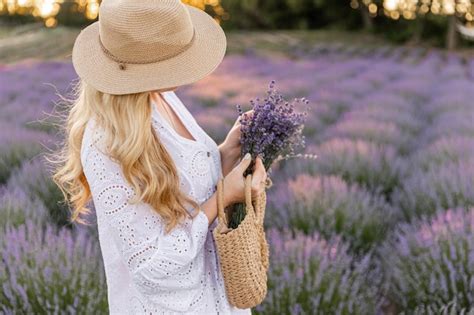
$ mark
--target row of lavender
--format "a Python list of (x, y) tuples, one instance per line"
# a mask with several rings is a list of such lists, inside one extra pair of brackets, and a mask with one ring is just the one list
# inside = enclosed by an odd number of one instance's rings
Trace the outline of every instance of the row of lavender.
[[(384, 50), (352, 56), (345, 50), (328, 54), (317, 47), (295, 60), (263, 57), (257, 55), (229, 56), (213, 75), (191, 86), (181, 88), (177, 93), (202, 125), (217, 141), (223, 140), (237, 113), (235, 104), (248, 105), (249, 99), (262, 94), (271, 78), (288, 96), (308, 96), (312, 108), (305, 133), (309, 151), (318, 155), (318, 160), (291, 160), (280, 163), (272, 172), (274, 186), (269, 191), (269, 205), (265, 223), (271, 248), (271, 263), (268, 298), (254, 312), (264, 314), (374, 314), (378, 312), (399, 312), (427, 314), (451, 311), (456, 313), (474, 308), (474, 259), (470, 253), (474, 251), (474, 186), (474, 105), (469, 98), (474, 82), (469, 70), (474, 62), (436, 53), (420, 56), (419, 51), (390, 53)], [(107, 313), (105, 282), (95, 228), (65, 227), (67, 207), (57, 201), (62, 197), (50, 179), (39, 153), (54, 146), (58, 137), (46, 113), (51, 112), (55, 89), (64, 92), (75, 77), (70, 63), (32, 63), (0, 70), (0, 161), (0, 224), (2, 261), (0, 265), (0, 312), (52, 312), (59, 310), (71, 312)]]
[[(276, 184), (269, 197), (271, 210), (265, 220), (268, 229), (288, 230), (306, 234), (309, 239), (322, 238), (341, 245), (326, 250), (327, 255), (334, 255), (335, 271), (318, 258), (322, 252), (310, 254), (314, 248), (303, 241), (293, 245), (299, 246), (298, 264), (287, 263), (274, 266), (273, 299), (257, 309), (264, 313), (288, 313), (299, 309), (319, 313), (375, 313), (375, 309), (396, 309), (416, 313), (460, 312), (462, 310), (474, 310), (474, 262), (471, 253), (474, 245), (473, 225), (471, 219), (474, 204), (474, 105), (470, 96), (474, 87), (474, 78), (469, 71), (473, 61), (432, 53), (419, 60), (416, 53), (402, 60), (398, 54), (390, 58), (373, 56), (347, 58), (340, 54), (290, 61), (289, 60), (239, 59), (238, 68), (245, 69), (246, 76), (226, 80), (225, 73), (195, 88), (196, 96), (217, 94), (214, 103), (225, 103), (228, 95), (219, 95), (217, 91), (244, 87), (243, 90), (255, 95), (269, 75), (289, 94), (305, 94), (313, 101), (313, 115), (307, 131), (308, 151), (319, 155), (319, 161), (288, 161), (274, 175)], [(348, 252), (353, 259), (348, 259), (344, 265), (337, 260)], [(230, 103), (241, 101), (242, 88)], [(275, 250), (276, 256), (287, 251)], [(364, 271), (360, 271), (360, 264), (364, 265)], [(216, 136), (224, 130), (216, 130)]]

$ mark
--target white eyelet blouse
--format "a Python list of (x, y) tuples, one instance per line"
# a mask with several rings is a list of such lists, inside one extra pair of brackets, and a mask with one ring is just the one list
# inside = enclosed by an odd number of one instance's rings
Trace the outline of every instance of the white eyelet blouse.
[[(93, 117), (87, 124), (83, 139), (81, 151), (81, 159), (85, 175), (90, 186), (97, 217), (99, 240), (106, 274), (110, 314), (251, 314), (250, 309), (239, 309), (229, 305), (226, 294), (215, 245), (212, 230), (216, 227), (218, 219), (214, 220), (210, 227), (208, 217), (201, 211), (193, 220), (188, 218), (184, 223), (179, 225), (168, 235), (164, 235), (164, 223), (160, 216), (147, 204), (143, 202), (133, 205), (127, 202), (135, 193), (124, 177), (120, 165), (105, 154), (102, 131), (96, 127)], [(174, 92), (169, 91), (161, 94), (172, 108), (196, 141), (184, 137), (178, 134), (159, 113), (154, 102), (150, 102), (152, 109), (152, 123), (160, 139), (174, 160), (179, 173), (181, 188), (201, 204), (215, 192), (217, 182), (222, 174), (220, 154), (217, 145), (197, 123), (194, 118)]]

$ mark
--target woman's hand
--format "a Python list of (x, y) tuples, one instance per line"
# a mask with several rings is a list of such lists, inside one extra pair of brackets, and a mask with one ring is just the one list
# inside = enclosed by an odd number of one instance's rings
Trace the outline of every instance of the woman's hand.
[[(241, 152), (241, 146), (240, 142), (241, 132), (240, 115), (236, 120), (234, 124), (221, 145), (219, 145), (219, 149), (221, 156), (222, 167), (223, 175), (226, 176), (232, 169), (239, 160)], [(250, 110), (246, 112), (245, 111), (244, 115), (252, 115), (254, 110)]]
[[(245, 200), (245, 179), (243, 175), (245, 171), (251, 163), (251, 155), (248, 153), (237, 166), (232, 169), (227, 176), (224, 177), (224, 207), (237, 203), (244, 202)], [(251, 194), (254, 201), (265, 189), (267, 174), (262, 161), (260, 157), (256, 157), (255, 166), (252, 176)]]

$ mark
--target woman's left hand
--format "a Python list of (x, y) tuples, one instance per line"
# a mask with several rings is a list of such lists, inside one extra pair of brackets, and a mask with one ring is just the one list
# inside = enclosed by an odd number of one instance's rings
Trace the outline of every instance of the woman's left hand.
[[(236, 120), (231, 129), (227, 135), (223, 143), (219, 146), (219, 150), (221, 154), (221, 158), (223, 174), (224, 176), (239, 162), (241, 153), (241, 146), (240, 142), (241, 132), (240, 115)], [(244, 113), (246, 115), (252, 115), (254, 110), (249, 110)]]

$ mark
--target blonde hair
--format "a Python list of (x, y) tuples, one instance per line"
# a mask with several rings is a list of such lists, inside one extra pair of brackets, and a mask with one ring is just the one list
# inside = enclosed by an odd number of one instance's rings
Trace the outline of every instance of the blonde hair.
[(180, 190), (179, 179), (176, 167), (171, 157), (161, 142), (152, 125), (151, 120), (150, 91), (123, 95), (114, 95), (101, 92), (79, 79), (78, 84), (74, 86), (74, 99), (70, 100), (62, 97), (66, 104), (67, 116), (60, 121), (58, 126), (64, 135), (64, 141), (58, 150), (46, 157), (49, 162), (53, 163), (53, 180), (62, 191), (65, 201), (72, 208), (70, 221), (88, 225), (89, 223), (80, 217), (90, 213), (90, 209), (86, 207), (91, 197), (91, 191), (83, 170), (80, 157), (83, 134), (88, 120), (93, 117), (98, 125), (105, 131), (105, 141), (109, 148), (108, 154), (120, 164), (125, 178), (135, 191), (137, 196), (128, 202), (133, 203), (142, 201), (147, 203), (166, 221), (166, 233), (170, 232), (177, 224), (187, 216), (191, 216), (185, 207), (185, 203), (191, 204), (195, 209), (201, 210), (196, 201), (190, 198)]

